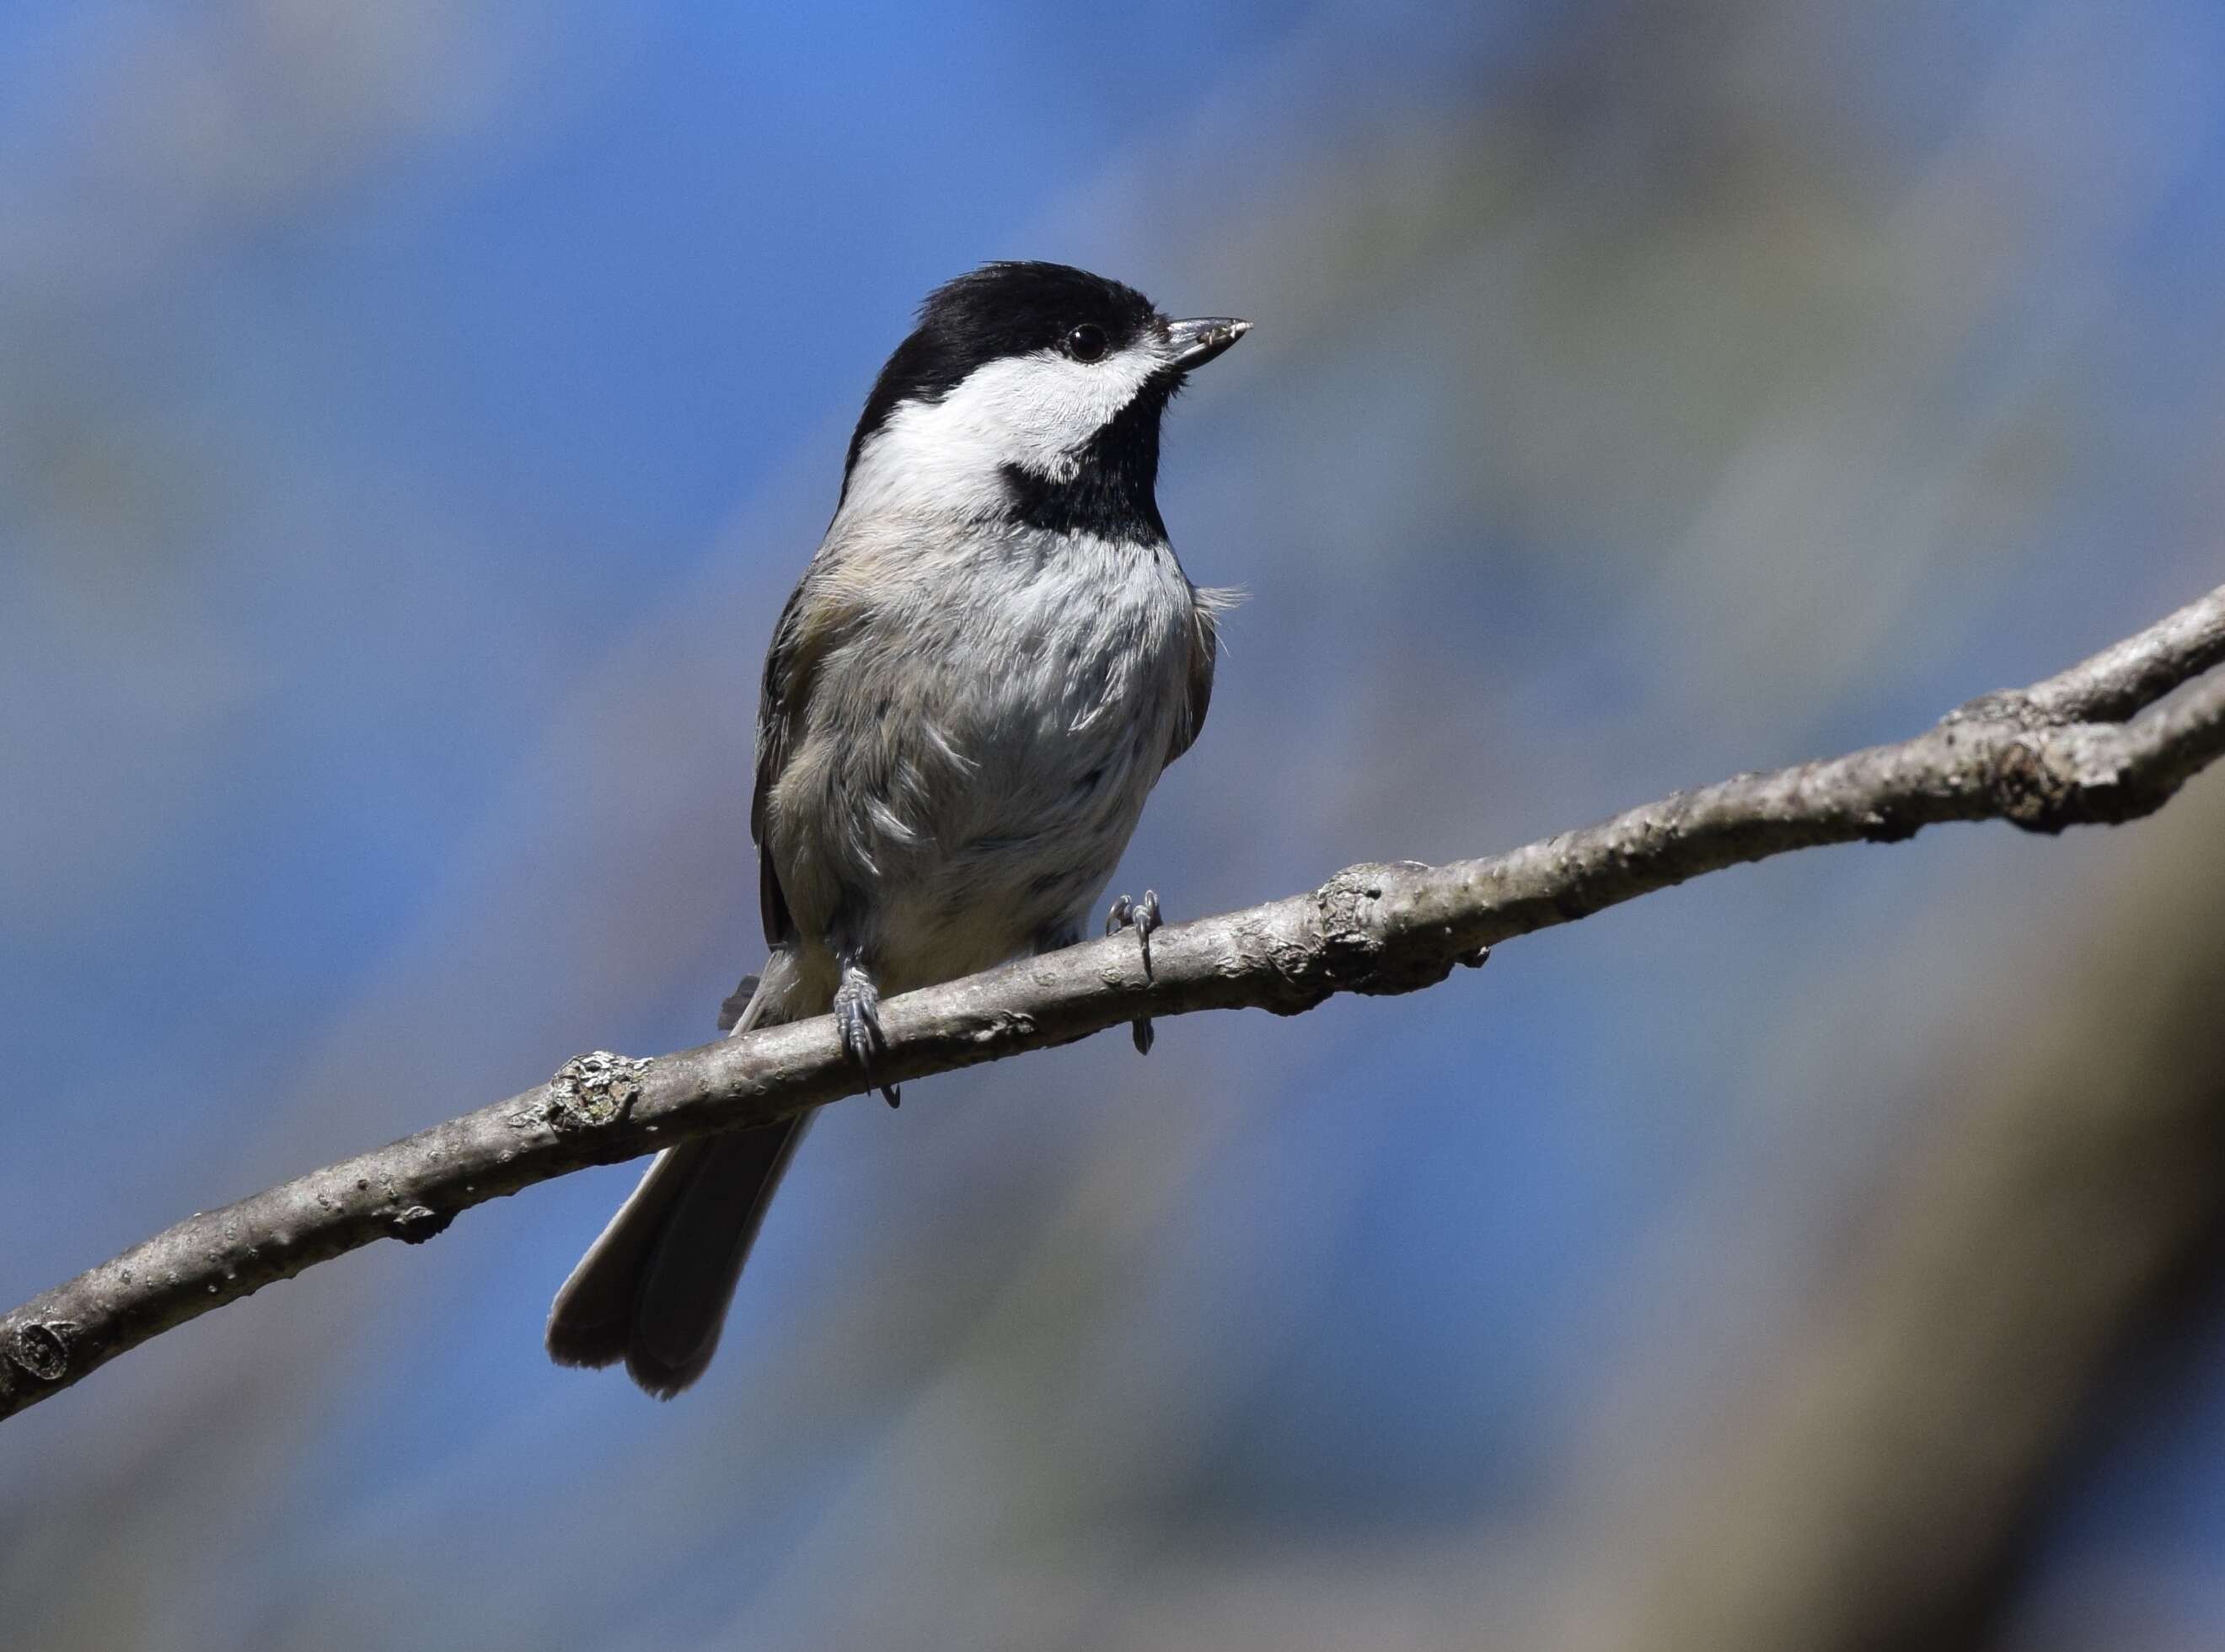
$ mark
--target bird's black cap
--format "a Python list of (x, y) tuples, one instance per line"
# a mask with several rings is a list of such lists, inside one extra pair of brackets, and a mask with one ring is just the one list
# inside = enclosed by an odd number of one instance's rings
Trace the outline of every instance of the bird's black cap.
[(851, 442), (845, 468), (854, 464), (863, 444), (903, 401), (937, 401), (980, 366), (1001, 359), (1032, 353), (1054, 346), (1080, 326), (1095, 326), (1115, 352), (1128, 346), (1159, 319), (1151, 302), (1133, 288), (1071, 266), (1040, 261), (991, 262), (935, 289), (921, 306), (917, 326), (892, 354), (872, 388)]

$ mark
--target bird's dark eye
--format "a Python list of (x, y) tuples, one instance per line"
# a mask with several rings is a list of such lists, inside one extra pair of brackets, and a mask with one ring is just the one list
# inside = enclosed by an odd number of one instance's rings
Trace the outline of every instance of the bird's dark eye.
[(1073, 359), (1082, 363), (1094, 363), (1103, 359), (1108, 349), (1108, 340), (1102, 328), (1093, 324), (1083, 324), (1072, 329), (1064, 340), (1065, 352)]

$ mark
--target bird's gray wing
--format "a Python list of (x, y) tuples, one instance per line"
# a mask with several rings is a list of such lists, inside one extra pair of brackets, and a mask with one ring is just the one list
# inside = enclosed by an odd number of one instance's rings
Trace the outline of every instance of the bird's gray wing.
[(770, 792), (783, 771), (808, 683), (793, 682), (798, 651), (799, 611), (804, 587), (801, 581), (788, 599), (777, 625), (764, 668), (756, 740), (754, 784), (750, 819), (751, 839), (758, 848), (761, 918), (766, 944), (777, 947), (792, 937), (793, 923), (768, 845), (765, 819)]
[(767, 945), (777, 948), (793, 937), (795, 924), (767, 842), (766, 817), (770, 794), (784, 769), (806, 716), (818, 664), (841, 624), (841, 617), (825, 598), (820, 563), (816, 559), (789, 597), (777, 622), (764, 665), (757, 730), (755, 775), (750, 823), (751, 840), (759, 848), (761, 918)]
[(1182, 715), (1177, 721), (1163, 770), (1181, 757), (1195, 740), (1203, 726), (1209, 706), (1219, 643), (1217, 618), (1237, 600), (1233, 593), (1192, 587), (1192, 634)]

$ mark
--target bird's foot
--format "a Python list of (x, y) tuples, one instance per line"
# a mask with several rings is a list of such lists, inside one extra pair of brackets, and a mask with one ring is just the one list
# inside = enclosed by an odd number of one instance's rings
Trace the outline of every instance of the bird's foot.
[[(874, 1054), (885, 1050), (887, 1040), (878, 1016), (879, 991), (869, 974), (859, 963), (845, 963), (832, 1007), (845, 1052), (869, 1080), (872, 1078)], [(891, 1109), (900, 1105), (900, 1088), (894, 1085), (878, 1085), (879, 1091)]]
[[(1147, 889), (1140, 902), (1133, 902), (1125, 893), (1115, 898), (1108, 912), (1104, 933), (1108, 937), (1132, 927), (1138, 936), (1146, 976), (1151, 972), (1150, 936), (1163, 924), (1159, 901), (1155, 891)], [(1133, 1042), (1139, 1054), (1149, 1054), (1156, 1036), (1151, 1018), (1138, 1018), (1132, 1026)]]

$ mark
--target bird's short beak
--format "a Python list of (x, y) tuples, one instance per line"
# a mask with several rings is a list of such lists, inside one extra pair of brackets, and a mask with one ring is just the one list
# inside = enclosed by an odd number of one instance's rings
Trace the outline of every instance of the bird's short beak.
[(1174, 372), (1185, 372), (1222, 354), (1250, 329), (1252, 322), (1236, 318), (1214, 317), (1174, 321), (1167, 324), (1168, 334), (1174, 353), (1167, 365)]

